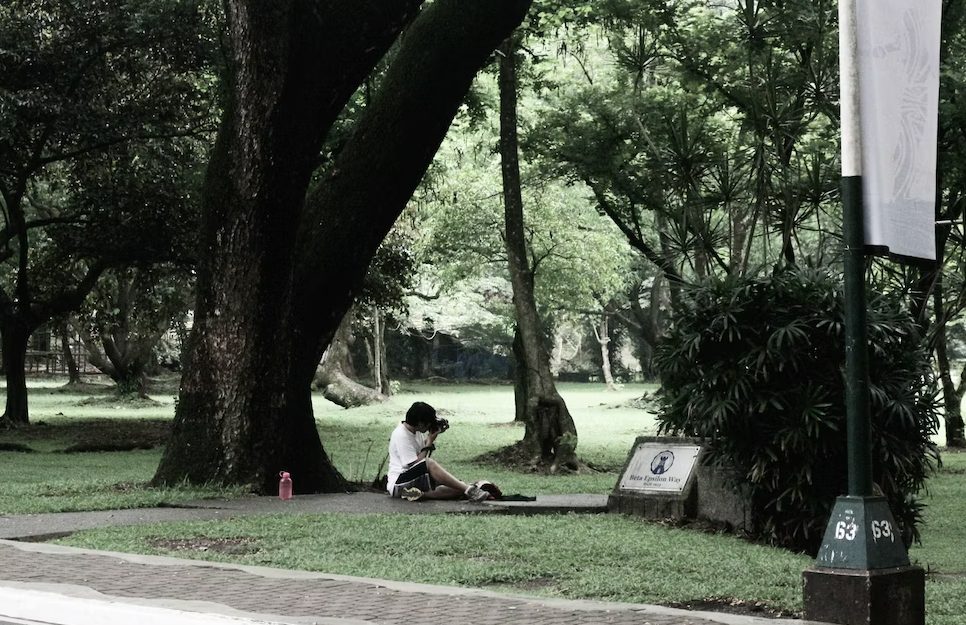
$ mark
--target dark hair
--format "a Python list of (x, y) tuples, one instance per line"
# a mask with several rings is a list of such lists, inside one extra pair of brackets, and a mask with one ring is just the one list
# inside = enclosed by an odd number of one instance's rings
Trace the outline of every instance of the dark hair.
[(406, 414), (405, 422), (411, 425), (417, 426), (423, 424), (429, 425), (436, 421), (436, 411), (432, 406), (424, 402), (416, 401), (409, 409)]

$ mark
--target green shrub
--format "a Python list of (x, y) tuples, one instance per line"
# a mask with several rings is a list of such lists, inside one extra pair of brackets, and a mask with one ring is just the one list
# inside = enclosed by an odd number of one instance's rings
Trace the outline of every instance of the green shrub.
[[(706, 438), (709, 462), (736, 468), (738, 478), (751, 490), (753, 534), (774, 544), (815, 553), (820, 544), (835, 496), (847, 493), (846, 425), (844, 403), (844, 305), (838, 279), (825, 271), (782, 270), (769, 277), (709, 282), (687, 291), (685, 308), (656, 355), (664, 390), (663, 412), (658, 416), (661, 432)], [(939, 458), (931, 438), (938, 426), (937, 389), (928, 356), (912, 319), (902, 311), (896, 298), (881, 294), (868, 297), (868, 330), (873, 450), (873, 479), (887, 499), (908, 544), (917, 539), (922, 507), (916, 497)]]

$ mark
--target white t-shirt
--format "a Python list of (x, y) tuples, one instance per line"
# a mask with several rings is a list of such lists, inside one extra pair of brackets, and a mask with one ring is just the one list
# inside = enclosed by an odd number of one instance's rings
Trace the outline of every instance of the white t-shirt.
[(392, 432), (389, 443), (389, 462), (387, 476), (387, 491), (391, 493), (399, 475), (409, 467), (416, 460), (419, 453), (427, 444), (429, 433), (411, 432), (402, 421)]

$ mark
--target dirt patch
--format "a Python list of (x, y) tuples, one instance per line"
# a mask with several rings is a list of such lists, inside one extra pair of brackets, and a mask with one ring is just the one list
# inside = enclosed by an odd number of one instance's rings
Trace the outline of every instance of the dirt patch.
[(633, 408), (642, 410), (656, 414), (660, 412), (662, 408), (662, 400), (658, 393), (651, 393), (645, 392), (641, 397), (629, 399), (621, 405), (611, 406), (613, 408)]
[[(522, 441), (506, 447), (482, 454), (472, 459), (474, 463), (485, 465), (491, 465), (510, 470), (525, 473), (551, 474), (549, 463), (533, 463), (529, 455), (523, 452)], [(610, 468), (578, 460), (578, 466), (576, 470), (559, 470), (558, 473), (568, 473), (610, 472)]]
[(523, 450), (521, 443), (517, 443), (512, 445), (479, 455), (471, 460), (475, 463), (490, 465), (494, 465), (520, 472), (541, 473), (549, 473), (549, 467), (547, 466), (532, 463), (528, 455)]
[(537, 591), (552, 588), (556, 586), (556, 580), (551, 577), (544, 577), (542, 576), (519, 581), (513, 584), (513, 587), (525, 591)]
[(802, 617), (799, 613), (777, 609), (763, 602), (742, 600), (733, 598), (717, 598), (713, 597), (669, 604), (668, 607), (699, 611), (717, 612), (758, 617), (796, 619)]
[(171, 552), (213, 552), (234, 555), (248, 555), (257, 553), (260, 549), (255, 539), (247, 537), (236, 537), (216, 538), (198, 536), (194, 537), (177, 539), (155, 538), (148, 539), (148, 544), (155, 548)]
[[(505, 578), (496, 578), (487, 583), (485, 581), (483, 585), (499, 590), (512, 592), (516, 591), (533, 592), (538, 592), (552, 589), (557, 587), (557, 582), (555, 578), (547, 576), (540, 576), (531, 578), (518, 580), (509, 580)], [(490, 560), (486, 558), (474, 558), (472, 560), (490, 562)]]
[(69, 433), (68, 440), (74, 440), (62, 450), (66, 453), (109, 451), (127, 451), (135, 449), (150, 449), (162, 446), (166, 443), (170, 434), (172, 424), (169, 420), (151, 419), (96, 419), (66, 426), (64, 433)]

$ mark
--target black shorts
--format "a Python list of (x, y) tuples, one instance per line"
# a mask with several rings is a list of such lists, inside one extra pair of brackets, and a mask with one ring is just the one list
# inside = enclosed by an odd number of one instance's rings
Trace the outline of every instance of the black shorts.
[(428, 492), (436, 489), (436, 483), (430, 476), (427, 464), (425, 459), (414, 463), (402, 473), (398, 477), (391, 493), (392, 497), (400, 498), (403, 489), (415, 487), (424, 492)]

